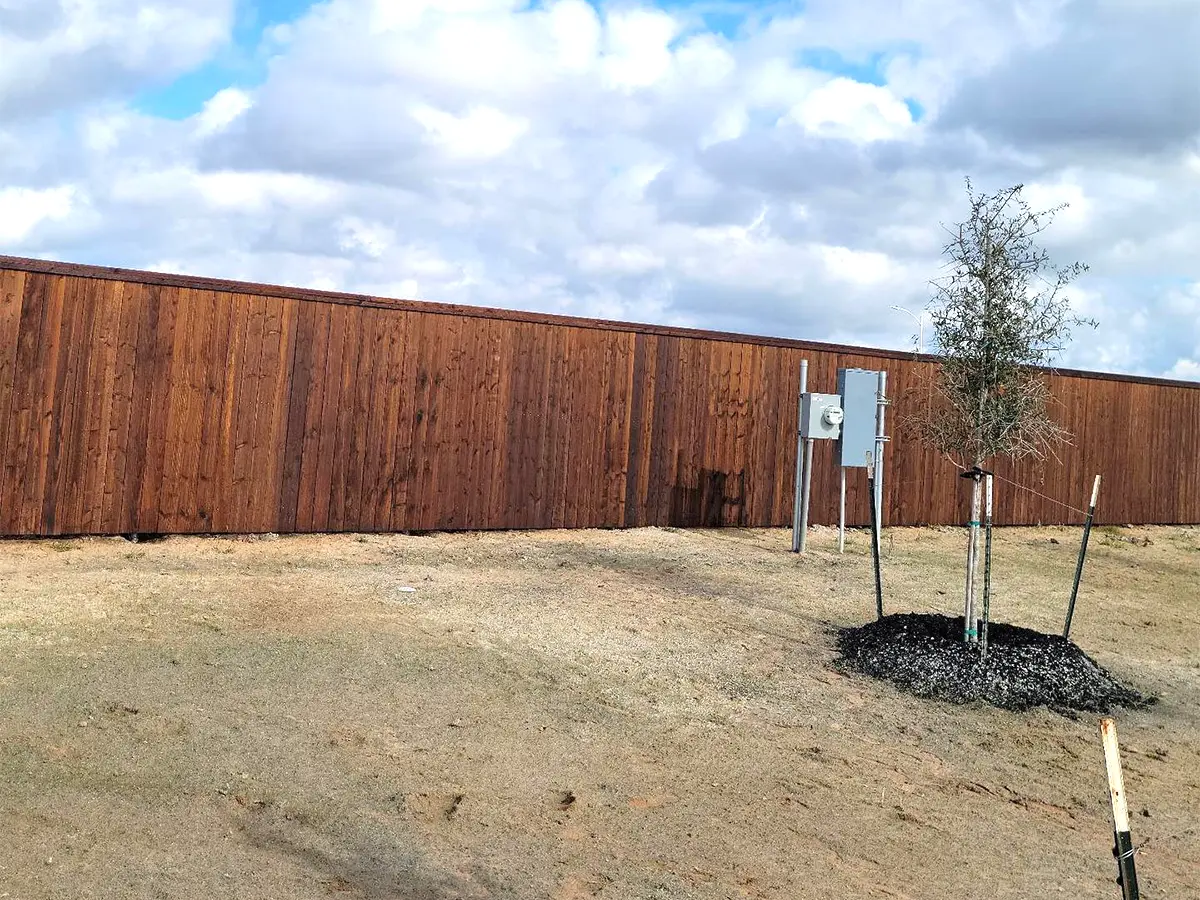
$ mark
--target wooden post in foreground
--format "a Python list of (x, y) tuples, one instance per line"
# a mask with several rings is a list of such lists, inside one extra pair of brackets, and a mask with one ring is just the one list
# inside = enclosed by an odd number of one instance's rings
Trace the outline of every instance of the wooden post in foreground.
[(1138, 900), (1139, 894), (1126, 796), (1122, 773), (1115, 721), (1107, 717), (1100, 720), (1100, 727), (1103, 744), (1113, 817), (1115, 840), (1114, 853), (1118, 866), (1118, 883), (1121, 887), (1123, 900)]

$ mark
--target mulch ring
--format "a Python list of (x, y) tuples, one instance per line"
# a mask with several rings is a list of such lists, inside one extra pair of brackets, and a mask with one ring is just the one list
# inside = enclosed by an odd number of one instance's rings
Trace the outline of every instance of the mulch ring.
[(1076, 711), (1106, 713), (1117, 707), (1145, 707), (1155, 700), (1122, 684), (1070, 640), (1003, 623), (990, 624), (988, 657), (982, 660), (978, 647), (963, 643), (963, 619), (936, 614), (896, 614), (859, 627), (841, 629), (836, 636), (841, 668), (883, 679), (914, 695), (962, 704), (981, 701), (1006, 709), (1020, 711), (1042, 706), (1064, 713)]

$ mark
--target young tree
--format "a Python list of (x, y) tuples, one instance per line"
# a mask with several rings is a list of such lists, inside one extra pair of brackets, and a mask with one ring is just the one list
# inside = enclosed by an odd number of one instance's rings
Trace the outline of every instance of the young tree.
[(995, 457), (1045, 456), (1056, 445), (1070, 441), (1070, 434), (1050, 418), (1050, 395), (1044, 369), (1070, 341), (1073, 326), (1096, 323), (1074, 316), (1063, 289), (1088, 268), (1079, 262), (1057, 269), (1036, 240), (1065, 205), (1038, 212), (1031, 209), (1022, 196), (1023, 184), (991, 194), (977, 193), (968, 179), (966, 186), (970, 213), (966, 221), (952, 228), (944, 251), (947, 273), (932, 282), (931, 312), (934, 350), (942, 359), (926, 402), (912, 420), (921, 439), (957, 461), (973, 479), (972, 508), (966, 577), (964, 641), (977, 642), (976, 588), (983, 465)]

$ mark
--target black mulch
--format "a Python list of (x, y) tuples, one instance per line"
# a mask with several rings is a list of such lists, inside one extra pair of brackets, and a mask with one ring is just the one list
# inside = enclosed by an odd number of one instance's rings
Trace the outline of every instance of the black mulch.
[(997, 622), (990, 625), (988, 658), (982, 661), (978, 648), (962, 643), (963, 619), (934, 614), (896, 614), (857, 628), (842, 629), (837, 638), (842, 667), (892, 682), (900, 688), (922, 697), (939, 699), (961, 704), (978, 701), (1017, 711), (1043, 706), (1062, 712), (1075, 711), (1107, 713), (1115, 707), (1140, 707), (1155, 701), (1121, 684), (1069, 639)]

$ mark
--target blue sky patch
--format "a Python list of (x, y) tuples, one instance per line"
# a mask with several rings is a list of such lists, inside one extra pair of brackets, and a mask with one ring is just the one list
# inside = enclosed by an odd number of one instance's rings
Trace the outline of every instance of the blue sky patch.
[(883, 86), (886, 82), (885, 69), (892, 60), (900, 56), (920, 57), (920, 47), (914, 44), (902, 43), (867, 54), (848, 55), (830, 47), (816, 47), (802, 50), (799, 55), (799, 63), (805, 66), (852, 79), (859, 82)]
[(266, 61), (257, 52), (266, 30), (270, 27), (297, 20), (315, 4), (315, 0), (239, 0), (231, 41), (209, 62), (181, 76), (169, 84), (141, 92), (134, 100), (133, 106), (142, 113), (166, 119), (181, 120), (197, 114), (210, 98), (224, 88), (233, 87), (249, 88), (260, 84), (266, 76)]
[(658, 4), (660, 8), (669, 11), (688, 11), (702, 20), (707, 30), (730, 39), (737, 37), (750, 16), (761, 10), (766, 4), (754, 0), (739, 2), (694, 2), (694, 0), (669, 0)]
[(883, 86), (885, 82), (883, 68), (889, 57), (884, 52), (876, 52), (859, 59), (850, 58), (831, 48), (811, 48), (799, 52), (799, 63), (806, 67), (848, 78), (858, 82)]
[[(652, 6), (673, 14), (678, 18), (685, 20), (690, 16), (694, 23), (702, 22), (706, 30), (732, 40), (739, 37), (747, 23), (770, 14), (780, 4), (761, 0), (656, 0), (643, 0), (644, 5)], [(620, 0), (586, 0), (603, 17), (607, 11), (623, 9), (637, 4)], [(544, 6), (548, 0), (536, 0), (530, 5), (536, 8)]]

